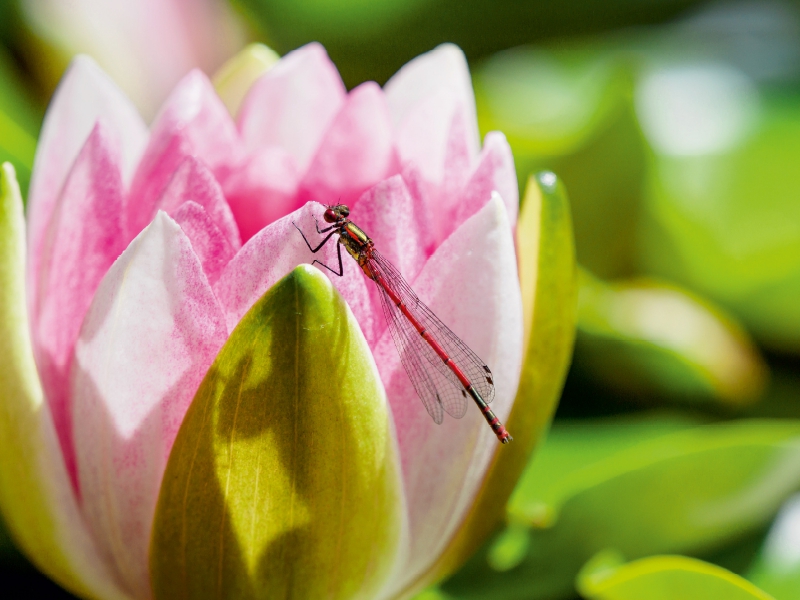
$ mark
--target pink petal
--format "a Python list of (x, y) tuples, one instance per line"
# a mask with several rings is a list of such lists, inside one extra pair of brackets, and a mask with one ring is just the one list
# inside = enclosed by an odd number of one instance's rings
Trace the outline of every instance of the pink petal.
[(185, 157), (183, 163), (173, 175), (158, 203), (158, 208), (171, 215), (187, 201), (195, 202), (201, 206), (233, 249), (238, 250), (241, 246), (241, 239), (235, 219), (219, 185), (209, 170), (193, 156)]
[[(405, 65), (387, 82), (384, 88), (394, 124), (402, 140), (399, 144), (403, 159), (424, 158), (432, 153), (441, 157), (447, 139), (452, 117), (456, 110), (463, 111), (463, 144), (470, 160), (477, 156), (480, 145), (474, 95), (467, 60), (459, 47), (452, 44), (443, 44), (429, 52), (421, 55)], [(415, 138), (430, 141), (427, 150), (421, 142), (414, 142)], [(441, 164), (437, 164), (420, 168), (441, 169)]]
[(286, 149), (293, 158), (299, 171), (306, 171), (327, 129), (345, 101), (346, 91), (337, 70), (320, 44), (312, 43), (287, 54), (252, 86), (240, 110), (238, 121), (244, 144), (251, 152), (271, 145)]
[(74, 164), (55, 207), (42, 249), (37, 285), (40, 292), (37, 305), (32, 313), (34, 340), (40, 373), (68, 470), (73, 482), (77, 485), (72, 438), (69, 387), (69, 377), (74, 345), (78, 337), (81, 325), (100, 281), (123, 249), (121, 211), (123, 195), (120, 168), (120, 154), (108, 131), (101, 122), (96, 125)]
[[(338, 270), (337, 245), (336, 239), (330, 240), (316, 255), (310, 252), (300, 232), (292, 223), (296, 223), (313, 245), (319, 244), (325, 237), (315, 232), (314, 215), (320, 218), (325, 208), (316, 203), (309, 204), (269, 225), (248, 241), (225, 269), (214, 287), (214, 291), (224, 311), (228, 330), (232, 330), (244, 314), (262, 294), (297, 265), (318, 260)], [(367, 280), (355, 261), (342, 251), (343, 276), (339, 277), (320, 267), (331, 280), (350, 306), (368, 340), (374, 342), (379, 332), (385, 328), (380, 304), (372, 305), (368, 288), (374, 284)]]
[(405, 279), (411, 281), (417, 276), (425, 262), (433, 251), (433, 241), (427, 209), (422, 202), (421, 198), (410, 190), (402, 176), (396, 175), (379, 183), (366, 191), (352, 208), (350, 218), (372, 239), (382, 255), (398, 268)]
[(148, 566), (149, 537), (157, 496), (168, 455), (183, 417), (200, 382), (227, 337), (223, 317), (186, 235), (165, 213), (159, 212), (153, 222), (133, 241), (103, 279), (84, 323), (76, 350), (73, 385), (75, 443), (85, 518), (108, 562), (115, 567), (120, 580), (134, 598), (150, 597)]
[[(398, 568), (398, 580), (392, 585), (395, 590), (402, 589), (428, 568), (431, 560), (442, 552), (466, 514), (499, 443), (477, 408), (469, 405), (466, 415), (460, 420), (448, 418), (438, 427), (428, 415), (402, 367), (392, 339), (387, 332), (377, 345), (375, 355), (393, 412), (403, 464), (403, 476), (409, 514), (410, 532), (406, 563)], [(509, 414), (515, 396), (522, 360), (522, 304), (517, 272), (513, 237), (503, 201), (495, 194), (491, 201), (469, 219), (439, 247), (412, 286), (423, 301), (493, 369), (497, 397), (491, 407), (503, 422)]]
[(60, 192), (69, 171), (98, 119), (104, 119), (107, 128), (114, 131), (121, 145), (121, 161), (124, 181), (128, 181), (146, 141), (146, 128), (134, 107), (108, 76), (88, 57), (78, 56), (71, 63), (52, 99), (44, 121), (38, 143), (27, 206), (29, 262), (29, 302), (31, 307), (35, 306), (38, 293), (36, 281), (44, 239)]
[(192, 201), (187, 201), (171, 215), (189, 239), (195, 253), (201, 262), (202, 268), (208, 279), (209, 284), (213, 285), (218, 279), (223, 269), (237, 252), (204, 208), (200, 205)]
[(421, 178), (423, 195), (433, 217), (432, 224), (437, 240), (442, 241), (455, 229), (453, 218), (458, 208), (458, 196), (472, 169), (473, 156), (467, 142), (468, 126), (463, 105), (456, 102), (448, 90), (440, 90), (439, 94), (434, 94), (412, 111), (401, 125), (397, 135), (400, 158), (404, 165), (413, 164)]
[(468, 143), (474, 155), (478, 153), (479, 143), (474, 95), (468, 66), (465, 56), (458, 46), (447, 43), (417, 57), (402, 67), (386, 84), (384, 88), (394, 124), (398, 126), (423, 102), (441, 90), (448, 90), (448, 95), (465, 108), (465, 118), (470, 127)]
[(511, 225), (515, 228), (519, 207), (519, 194), (516, 174), (512, 152), (504, 134), (500, 132), (490, 132), (485, 136), (484, 145), (478, 163), (462, 192), (454, 221), (454, 229), (486, 204), (492, 196), (492, 192), (496, 191), (504, 201)]
[(225, 186), (225, 195), (235, 216), (242, 238), (246, 241), (270, 223), (300, 207), (297, 198), (298, 186), (302, 175), (291, 155), (280, 147), (267, 147), (248, 157), (228, 179)]
[(393, 140), (393, 134), (388, 109), (382, 90), (373, 82), (367, 82), (352, 90), (344, 105), (324, 137), (301, 186), (300, 199), (305, 200), (314, 200), (325, 204), (352, 203), (369, 187), (399, 171)]
[(204, 163), (218, 181), (223, 182), (240, 158), (240, 145), (237, 131), (229, 114), (206, 77), (200, 71), (194, 70), (181, 81), (163, 107), (152, 128), (150, 140), (134, 177), (126, 210), (128, 239), (134, 237), (148, 224), (155, 214), (157, 203), (174, 173), (181, 165), (187, 156), (192, 156)]
[(462, 51), (452, 44), (444, 44), (406, 64), (385, 86), (386, 96), (397, 132), (398, 153), (403, 164), (412, 163), (421, 176), (423, 194), (432, 208), (433, 226), (438, 242), (443, 240), (456, 228), (452, 220), (456, 212), (457, 198), (472, 169), (480, 148), (474, 99), (468, 67)]

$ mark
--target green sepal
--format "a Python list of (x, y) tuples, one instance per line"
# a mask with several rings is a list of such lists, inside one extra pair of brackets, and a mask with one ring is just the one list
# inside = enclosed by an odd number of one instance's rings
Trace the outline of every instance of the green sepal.
[(530, 177), (517, 226), (518, 265), (523, 304), (523, 365), (516, 400), (505, 426), (514, 436), (514, 441), (496, 452), (479, 493), (464, 523), (447, 549), (430, 574), (420, 581), (429, 583), (454, 572), (504, 520), (504, 507), (531, 454), (547, 430), (556, 408), (571, 359), (575, 332), (577, 282), (572, 225), (566, 189), (553, 173), (543, 172)]
[(620, 564), (621, 557), (614, 552), (602, 552), (587, 563), (577, 577), (577, 587), (582, 596), (588, 600), (673, 600), (679, 598), (683, 600), (775, 600), (771, 596), (741, 577), (719, 566), (689, 557), (668, 555), (647, 557), (625, 564)]
[(184, 419), (169, 458), (158, 501), (151, 543), (151, 577), (155, 598), (349, 598), (358, 592), (369, 598), (377, 590), (394, 560), (400, 534), (402, 494), (396, 449), (384, 390), (371, 354), (352, 313), (325, 276), (309, 265), (301, 265), (267, 291), (241, 320), (209, 370)]
[[(75, 569), (82, 557), (78, 551), (71, 557), (65, 553), (63, 541), (71, 532), (53, 505), (69, 485), (63, 465), (54, 464), (60, 451), (49, 416), (43, 414), (47, 409), (33, 354), (27, 313), (25, 279), (25, 227), (22, 198), (13, 166), (7, 162), (0, 165), (0, 509), (9, 532), (19, 548), (45, 573), (75, 593), (90, 597), (90, 590)], [(82, 540), (73, 540), (77, 546)]]

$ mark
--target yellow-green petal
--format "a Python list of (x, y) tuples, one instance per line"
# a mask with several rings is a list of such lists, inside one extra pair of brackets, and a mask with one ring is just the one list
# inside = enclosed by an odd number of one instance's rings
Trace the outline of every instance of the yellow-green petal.
[(121, 597), (97, 555), (82, 522), (61, 457), (60, 450), (46, 404), (33, 357), (27, 314), (25, 283), (25, 229), (22, 201), (14, 170), (10, 163), (3, 163), (0, 172), (0, 510), (12, 536), (24, 553), (43, 571), (66, 588), (85, 597), (103, 595), (108, 598)]
[(573, 238), (569, 206), (565, 188), (553, 173), (545, 172), (530, 177), (517, 226), (518, 261), (523, 302), (524, 361), (517, 396), (506, 425), (514, 437), (513, 443), (498, 449), (479, 493), (464, 523), (426, 581), (435, 580), (453, 572), (465, 561), (504, 519), (506, 502), (535, 447), (548, 427), (556, 407), (571, 358), (575, 327), (577, 295), (577, 281)]
[(155, 598), (372, 598), (387, 574), (398, 548), (402, 519), (402, 494), (395, 443), (384, 391), (371, 354), (352, 313), (325, 276), (312, 267), (301, 265), (270, 289), (241, 320), (204, 379), (185, 418), (171, 452), (158, 501), (151, 545), (151, 575)]
[(264, 44), (254, 43), (249, 45), (226, 62), (216, 73), (213, 78), (213, 84), (217, 93), (220, 97), (232, 116), (236, 116), (243, 100), (255, 81), (274, 66), (280, 58), (278, 54)]
[(721, 567), (697, 559), (681, 556), (654, 556), (641, 559), (625, 564), (617, 564), (619, 558), (605, 552), (595, 557), (584, 566), (577, 579), (577, 587), (582, 596), (588, 600), (768, 600), (775, 599), (743, 578)]

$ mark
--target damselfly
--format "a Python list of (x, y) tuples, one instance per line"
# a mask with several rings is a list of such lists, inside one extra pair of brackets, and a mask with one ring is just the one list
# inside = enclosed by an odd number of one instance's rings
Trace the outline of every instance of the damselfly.
[(492, 374), (488, 366), (461, 340), (420, 300), (395, 267), (376, 250), (373, 242), (364, 231), (348, 219), (349, 207), (340, 205), (326, 207), (323, 219), (331, 225), (322, 229), (316, 224), (318, 234), (328, 233), (316, 247), (312, 247), (302, 231), (295, 225), (312, 253), (318, 252), (334, 234), (338, 235), (338, 271), (317, 260), (313, 261), (338, 276), (343, 276), (342, 245), (358, 263), (367, 277), (377, 284), (388, 326), (404, 367), (415, 389), (433, 420), (438, 424), (443, 422), (444, 412), (459, 419), (466, 413), (468, 396), (473, 399), (498, 438), (504, 444), (513, 439), (488, 405), (493, 400), (495, 392)]

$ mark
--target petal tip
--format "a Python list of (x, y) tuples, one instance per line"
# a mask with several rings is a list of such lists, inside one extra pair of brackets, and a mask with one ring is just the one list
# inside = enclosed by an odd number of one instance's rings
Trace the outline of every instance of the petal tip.
[(332, 287), (330, 280), (317, 268), (310, 264), (304, 263), (294, 268), (287, 277), (296, 281), (301, 287), (315, 287), (324, 286), (326, 289)]

